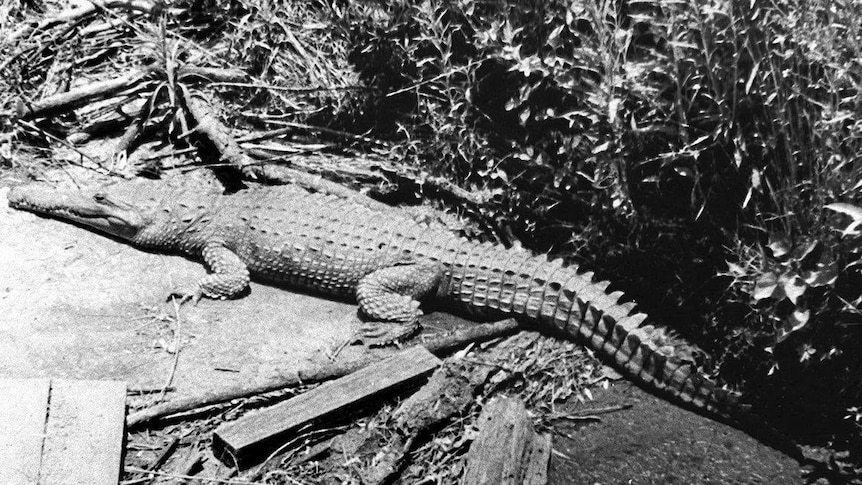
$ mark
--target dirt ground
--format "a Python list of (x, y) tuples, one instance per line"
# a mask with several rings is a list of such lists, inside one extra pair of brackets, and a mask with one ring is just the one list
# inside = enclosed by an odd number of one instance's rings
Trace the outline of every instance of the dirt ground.
[[(146, 253), (122, 243), (69, 224), (8, 208), (5, 187), (0, 194), (0, 374), (18, 377), (59, 377), (89, 379), (115, 379), (127, 381), (129, 388), (160, 388), (167, 380), (175, 359), (174, 308), (165, 298), (173, 290), (206, 274), (203, 265), (178, 256)], [(207, 300), (180, 308), (179, 357), (173, 385), (178, 395), (265, 378), (287, 369), (325, 359), (351, 335), (355, 306), (252, 283), (251, 292), (243, 298), (227, 302)], [(360, 351), (349, 347), (347, 353)]]
[[(202, 265), (181, 257), (147, 253), (76, 226), (10, 209), (5, 202), (8, 186), (16, 181), (6, 177), (0, 187), (0, 375), (15, 377), (51, 377), (124, 380), (130, 388), (159, 388), (165, 384), (175, 362), (175, 308), (164, 299), (172, 289), (205, 274)], [(602, 422), (578, 428), (561, 426), (555, 436), (550, 473), (551, 483), (799, 483), (799, 468), (794, 461), (754, 440), (743, 433), (668, 404), (623, 382), (600, 394), (590, 408), (620, 402), (635, 404), (634, 408), (602, 417)], [(249, 295), (229, 302), (206, 300), (179, 308), (179, 356), (172, 385), (177, 396), (271, 377), (278, 372), (329, 360), (331, 353), (351, 336), (355, 306), (253, 283)], [(362, 352), (361, 347), (348, 347), (342, 357), (351, 358)]]
[(805, 483), (796, 461), (780, 452), (766, 446), (741, 431), (685, 410), (653, 396), (625, 381), (620, 381), (608, 390), (594, 393), (595, 400), (585, 404), (570, 405), (566, 409), (574, 413), (584, 409), (594, 409), (621, 404), (632, 404), (630, 409), (600, 416), (603, 421), (580, 426), (559, 426), (554, 437), (554, 450), (549, 471), (550, 483), (561, 485), (566, 484), (782, 484)]

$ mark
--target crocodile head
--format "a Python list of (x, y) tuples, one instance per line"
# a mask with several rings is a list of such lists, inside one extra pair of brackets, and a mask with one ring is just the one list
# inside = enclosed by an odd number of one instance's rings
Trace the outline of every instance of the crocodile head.
[(145, 213), (129, 204), (103, 193), (87, 194), (83, 192), (56, 189), (40, 184), (18, 186), (11, 189), (8, 194), (9, 205), (14, 208), (30, 211), (38, 214), (74, 222), (126, 240), (134, 240), (135, 236), (147, 225), (149, 219)]

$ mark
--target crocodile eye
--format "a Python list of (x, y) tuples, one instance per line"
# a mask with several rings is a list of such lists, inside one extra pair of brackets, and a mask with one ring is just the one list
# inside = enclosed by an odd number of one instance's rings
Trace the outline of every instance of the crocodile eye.
[(107, 196), (105, 194), (101, 193), (95, 193), (93, 197), (96, 201), (103, 202), (107, 200)]

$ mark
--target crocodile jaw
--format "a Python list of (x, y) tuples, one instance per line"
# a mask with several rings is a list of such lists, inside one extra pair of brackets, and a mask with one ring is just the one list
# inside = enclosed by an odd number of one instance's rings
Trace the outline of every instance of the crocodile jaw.
[(62, 191), (39, 185), (13, 187), (7, 195), (10, 207), (29, 211), (42, 215), (74, 222), (126, 240), (132, 240), (146, 224), (146, 218), (137, 210), (125, 203), (113, 200), (102, 194), (87, 195), (80, 192)]

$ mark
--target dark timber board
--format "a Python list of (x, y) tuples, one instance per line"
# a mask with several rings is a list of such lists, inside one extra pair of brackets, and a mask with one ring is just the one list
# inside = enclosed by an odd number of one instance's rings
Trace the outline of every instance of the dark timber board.
[(116, 484), (120, 475), (124, 436), (126, 384), (113, 381), (78, 381), (55, 379), (0, 379), (0, 454), (0, 483), (52, 485), (79, 484)]
[(306, 425), (316, 423), (336, 415), (340, 418), (366, 401), (401, 387), (410, 385), (428, 375), (440, 364), (440, 360), (423, 347), (415, 346), (339, 379), (328, 382), (312, 390), (272, 407), (249, 414), (233, 422), (223, 424), (213, 434), (213, 444), (216, 454), (224, 458), (230, 456), (242, 467), (258, 458), (263, 458), (262, 451), (277, 445), (279, 440), (288, 439), (288, 434)]

